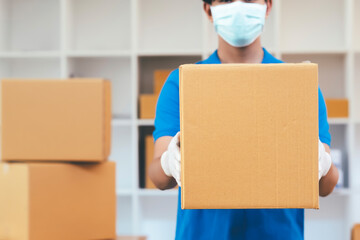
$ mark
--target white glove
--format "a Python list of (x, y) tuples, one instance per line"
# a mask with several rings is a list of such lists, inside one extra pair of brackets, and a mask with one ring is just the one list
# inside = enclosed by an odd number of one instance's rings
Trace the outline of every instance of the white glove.
[(181, 163), (180, 145), (180, 141), (179, 136), (180, 138), (180, 132), (178, 132), (171, 140), (168, 146), (168, 150), (164, 152), (161, 157), (161, 166), (165, 174), (170, 177), (174, 177), (174, 178), (179, 186), (181, 186), (180, 177), (180, 173), (181, 167), (180, 163)]
[(319, 180), (324, 176), (327, 174), (330, 169), (332, 163), (330, 154), (325, 151), (325, 148), (323, 144), (319, 139), (318, 143), (319, 143), (318, 149), (319, 165)]

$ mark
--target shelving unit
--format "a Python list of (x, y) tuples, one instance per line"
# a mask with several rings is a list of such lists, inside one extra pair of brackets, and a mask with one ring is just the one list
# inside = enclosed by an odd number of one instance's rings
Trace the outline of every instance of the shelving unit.
[[(178, 190), (160, 191), (140, 188), (139, 170), (141, 155), (141, 140), (144, 129), (153, 128), (154, 119), (138, 119), (138, 94), (151, 93), (153, 72), (156, 69), (174, 69), (184, 63), (193, 63), (208, 57), (217, 48), (217, 38), (211, 22), (204, 16), (201, 0), (170, 1), (166, 0), (0, 0), (0, 78), (9, 77), (42, 78), (103, 77), (110, 79), (112, 83), (113, 116), (112, 125), (112, 149), (110, 159), (117, 162), (117, 195), (118, 205), (117, 230), (118, 234), (148, 235), (150, 240), (173, 239), (175, 231)], [(263, 44), (271, 53), (287, 62), (299, 62), (307, 60), (319, 63), (320, 86), (325, 97), (347, 97), (350, 102), (350, 118), (329, 119), (333, 141), (331, 146), (343, 150), (346, 168), (345, 189), (336, 189), (332, 195), (320, 200), (320, 211), (306, 210), (305, 233), (306, 239), (349, 239), (351, 227), (355, 221), (360, 222), (360, 148), (360, 0), (303, 0), (274, 0), (273, 10), (267, 20), (263, 36)]]
[[(280, 18), (282, 19), (280, 29), (280, 41), (281, 51), (290, 51), (294, 50), (301, 51), (320, 51), (327, 52), (328, 50), (335, 51), (342, 51), (346, 49), (346, 41), (345, 37), (346, 26), (345, 28), (346, 20), (346, 1), (330, 0), (321, 0), (317, 1), (305, 0), (301, 1), (291, 0), (286, 1), (282, 0)], [(319, 13), (321, 13), (321, 17), (319, 17)]]
[(353, 10), (354, 16), (353, 33), (354, 33), (353, 36), (354, 42), (353, 46), (357, 52), (358, 53), (360, 53), (360, 30), (358, 26), (359, 26), (360, 22), (360, 16), (359, 12), (360, 6), (360, 0), (354, 0), (354, 5)]

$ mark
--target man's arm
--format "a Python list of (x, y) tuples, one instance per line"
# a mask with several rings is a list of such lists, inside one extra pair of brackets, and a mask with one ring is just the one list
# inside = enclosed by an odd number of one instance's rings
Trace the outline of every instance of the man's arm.
[(160, 160), (162, 155), (167, 149), (172, 138), (171, 136), (163, 136), (165, 137), (160, 137), (156, 140), (154, 148), (154, 158), (151, 164), (150, 165), (148, 172), (150, 178), (157, 188), (164, 190), (174, 188), (177, 184), (176, 180), (172, 177), (170, 177), (165, 174), (163, 169), (162, 169)]
[[(327, 196), (328, 195), (332, 192), (336, 185), (338, 181), (339, 176), (337, 168), (332, 164), (331, 165), (331, 166), (327, 174), (328, 175), (326, 175), (320, 179), (319, 184), (319, 195), (323, 197)], [(323, 143), (324, 147), (325, 147), (325, 151), (329, 153), (330, 155), (330, 149), (329, 145)]]

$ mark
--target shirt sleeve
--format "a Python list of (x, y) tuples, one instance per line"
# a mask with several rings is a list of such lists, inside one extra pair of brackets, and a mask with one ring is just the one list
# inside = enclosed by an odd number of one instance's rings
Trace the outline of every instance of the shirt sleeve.
[(325, 102), (321, 91), (319, 87), (318, 92), (318, 96), (319, 116), (319, 135), (320, 141), (329, 145), (330, 147), (331, 145), (331, 136), (329, 130), (329, 126), (327, 116), (327, 111)]
[(179, 94), (179, 70), (177, 69), (171, 72), (164, 84), (162, 88), (157, 102), (156, 109), (155, 119), (154, 123), (155, 129), (153, 133), (154, 141), (163, 136), (175, 136), (178, 131), (180, 131)]

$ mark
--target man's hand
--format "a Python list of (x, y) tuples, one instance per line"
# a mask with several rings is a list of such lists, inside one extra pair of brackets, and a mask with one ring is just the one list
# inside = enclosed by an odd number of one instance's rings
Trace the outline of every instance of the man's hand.
[(325, 151), (325, 148), (322, 142), (319, 139), (318, 144), (318, 149), (319, 171), (319, 180), (326, 175), (329, 171), (332, 163), (331, 158), (329, 153)]
[(171, 140), (167, 149), (162, 155), (160, 160), (161, 162), (161, 166), (165, 174), (170, 177), (174, 177), (174, 178), (179, 186), (181, 186), (180, 177), (181, 164), (180, 143), (180, 132), (178, 132)]

